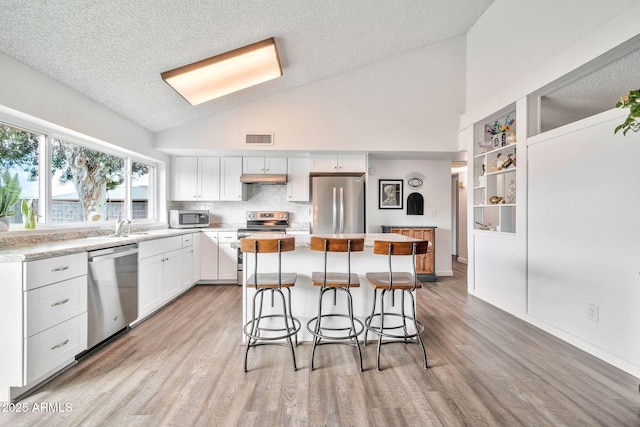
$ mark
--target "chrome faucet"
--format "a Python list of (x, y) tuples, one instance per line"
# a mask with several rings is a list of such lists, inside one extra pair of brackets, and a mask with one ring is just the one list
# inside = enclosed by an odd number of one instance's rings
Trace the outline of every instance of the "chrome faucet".
[(121, 219), (119, 218), (116, 223), (115, 229), (115, 233), (113, 233), (117, 236), (121, 236), (122, 234), (122, 229), (125, 224), (131, 224), (131, 221), (128, 219)]

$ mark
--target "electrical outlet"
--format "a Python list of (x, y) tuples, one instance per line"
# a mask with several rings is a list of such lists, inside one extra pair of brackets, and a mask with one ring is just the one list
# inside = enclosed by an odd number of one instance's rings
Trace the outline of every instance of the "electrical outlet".
[(595, 305), (596, 304), (587, 303), (587, 319), (593, 321), (597, 323), (599, 322), (599, 306)]

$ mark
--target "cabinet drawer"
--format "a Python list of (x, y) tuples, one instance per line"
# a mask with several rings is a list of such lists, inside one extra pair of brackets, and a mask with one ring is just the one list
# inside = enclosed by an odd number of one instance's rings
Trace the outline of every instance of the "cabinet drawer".
[(218, 234), (219, 244), (226, 243), (231, 243), (237, 240), (237, 233), (235, 232), (219, 232)]
[(30, 384), (37, 380), (54, 369), (74, 360), (75, 356), (87, 349), (87, 316), (86, 312), (33, 336), (25, 339), (25, 384)]
[(34, 261), (24, 263), (25, 275), (24, 290), (28, 290), (35, 289), (42, 286), (58, 282), (87, 274), (87, 256), (86, 252), (50, 258)]
[(42, 331), (65, 321), (87, 311), (87, 275), (75, 278), (42, 287), (32, 290), (26, 292), (26, 329), (25, 336), (29, 337)]
[(172, 236), (174, 237), (163, 238), (147, 241), (139, 242), (139, 259), (141, 259), (171, 251), (182, 249), (182, 236)]
[(193, 238), (193, 234), (184, 234), (186, 235), (182, 235), (182, 248), (189, 247), (193, 246), (192, 245)]

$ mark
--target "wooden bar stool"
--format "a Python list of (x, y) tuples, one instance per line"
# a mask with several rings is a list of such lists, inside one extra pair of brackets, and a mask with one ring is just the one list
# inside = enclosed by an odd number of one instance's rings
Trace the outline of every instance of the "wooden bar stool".
[[(419, 343), (422, 348), (425, 370), (427, 366), (427, 357), (425, 348), (421, 337), (424, 327), (416, 318), (416, 303), (414, 293), (416, 289), (422, 287), (422, 283), (416, 279), (416, 255), (427, 253), (428, 247), (428, 241), (414, 241), (404, 242), (375, 240), (374, 245), (374, 254), (387, 255), (388, 259), (388, 272), (372, 272), (366, 273), (366, 278), (374, 289), (373, 304), (371, 314), (364, 321), (366, 329), (364, 342), (367, 346), (367, 334), (370, 332), (378, 336), (376, 367), (380, 371), (380, 353), (383, 338), (390, 338), (383, 344), (398, 342), (405, 343)], [(393, 272), (392, 267), (392, 260), (393, 256), (412, 256), (412, 272)], [(390, 292), (391, 306), (395, 306), (395, 291), (401, 291), (401, 313), (386, 311), (390, 307), (385, 307), (385, 294)], [(405, 314), (405, 294), (411, 298), (412, 315)], [(379, 309), (376, 313), (376, 300), (379, 294), (380, 300)], [(389, 323), (395, 318), (399, 318), (399, 322)]]
[[(286, 339), (286, 345), (291, 348), (294, 372), (297, 369), (294, 347), (291, 337), (295, 336), (297, 346), (297, 334), (301, 326), (300, 321), (292, 316), (291, 305), (291, 293), (290, 288), (294, 286), (297, 278), (297, 273), (282, 273), (281, 267), (282, 252), (295, 251), (295, 237), (282, 234), (266, 234), (259, 237), (253, 237), (241, 238), (240, 243), (242, 252), (255, 254), (253, 273), (247, 278), (246, 287), (253, 287), (256, 291), (253, 299), (251, 319), (244, 325), (243, 330), (248, 339), (244, 363), (244, 372), (247, 373), (247, 360), (249, 349), (258, 345), (273, 344), (280, 344), (275, 341)], [(278, 253), (278, 271), (274, 273), (258, 272), (258, 254), (266, 254), (269, 253)], [(281, 298), (282, 304), (282, 313), (263, 315), (264, 295), (267, 291), (271, 294), (271, 307), (274, 307), (274, 295), (278, 294)], [(269, 320), (267, 326), (261, 326), (261, 322), (266, 319), (282, 319), (282, 326), (273, 325)], [(283, 289), (287, 290), (287, 299), (285, 300)]]
[[(312, 273), (312, 285), (321, 287), (319, 296), (318, 309), (318, 315), (307, 322), (307, 330), (314, 336), (312, 348), (311, 363), (311, 369), (314, 370), (314, 358), (317, 345), (324, 344), (342, 343), (348, 340), (350, 345), (357, 347), (359, 362), (359, 370), (363, 372), (362, 355), (357, 337), (364, 331), (364, 325), (359, 319), (355, 319), (353, 315), (353, 303), (350, 288), (361, 286), (357, 274), (351, 272), (351, 252), (362, 252), (364, 247), (364, 238), (340, 238), (318, 237), (312, 236), (310, 240), (310, 250), (324, 251), (324, 271)], [(333, 304), (336, 305), (338, 290), (346, 295), (346, 313), (323, 313), (323, 298), (326, 293), (333, 291)], [(329, 252), (346, 252), (346, 272), (328, 272), (328, 256)], [(338, 323), (340, 318), (349, 320), (346, 325)], [(324, 338), (327, 342), (320, 343)]]

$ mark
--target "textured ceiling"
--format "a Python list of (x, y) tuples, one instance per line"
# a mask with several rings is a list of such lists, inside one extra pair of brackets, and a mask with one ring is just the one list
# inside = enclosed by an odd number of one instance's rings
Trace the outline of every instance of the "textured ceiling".
[[(257, 1), (221, 0), (106, 0), (2, 0), (0, 16), (0, 50), (26, 64), (88, 96), (153, 131), (159, 131), (369, 64), (373, 62), (465, 33), (494, 0), (324, 0), (267, 0)], [(187, 103), (159, 78), (162, 72), (270, 37), (276, 38), (284, 74), (281, 78), (194, 107)]]
[(541, 132), (547, 131), (590, 116), (612, 109), (623, 94), (627, 94), (630, 90), (640, 88), (640, 48), (616, 60), (611, 62), (576, 80), (541, 97)]

